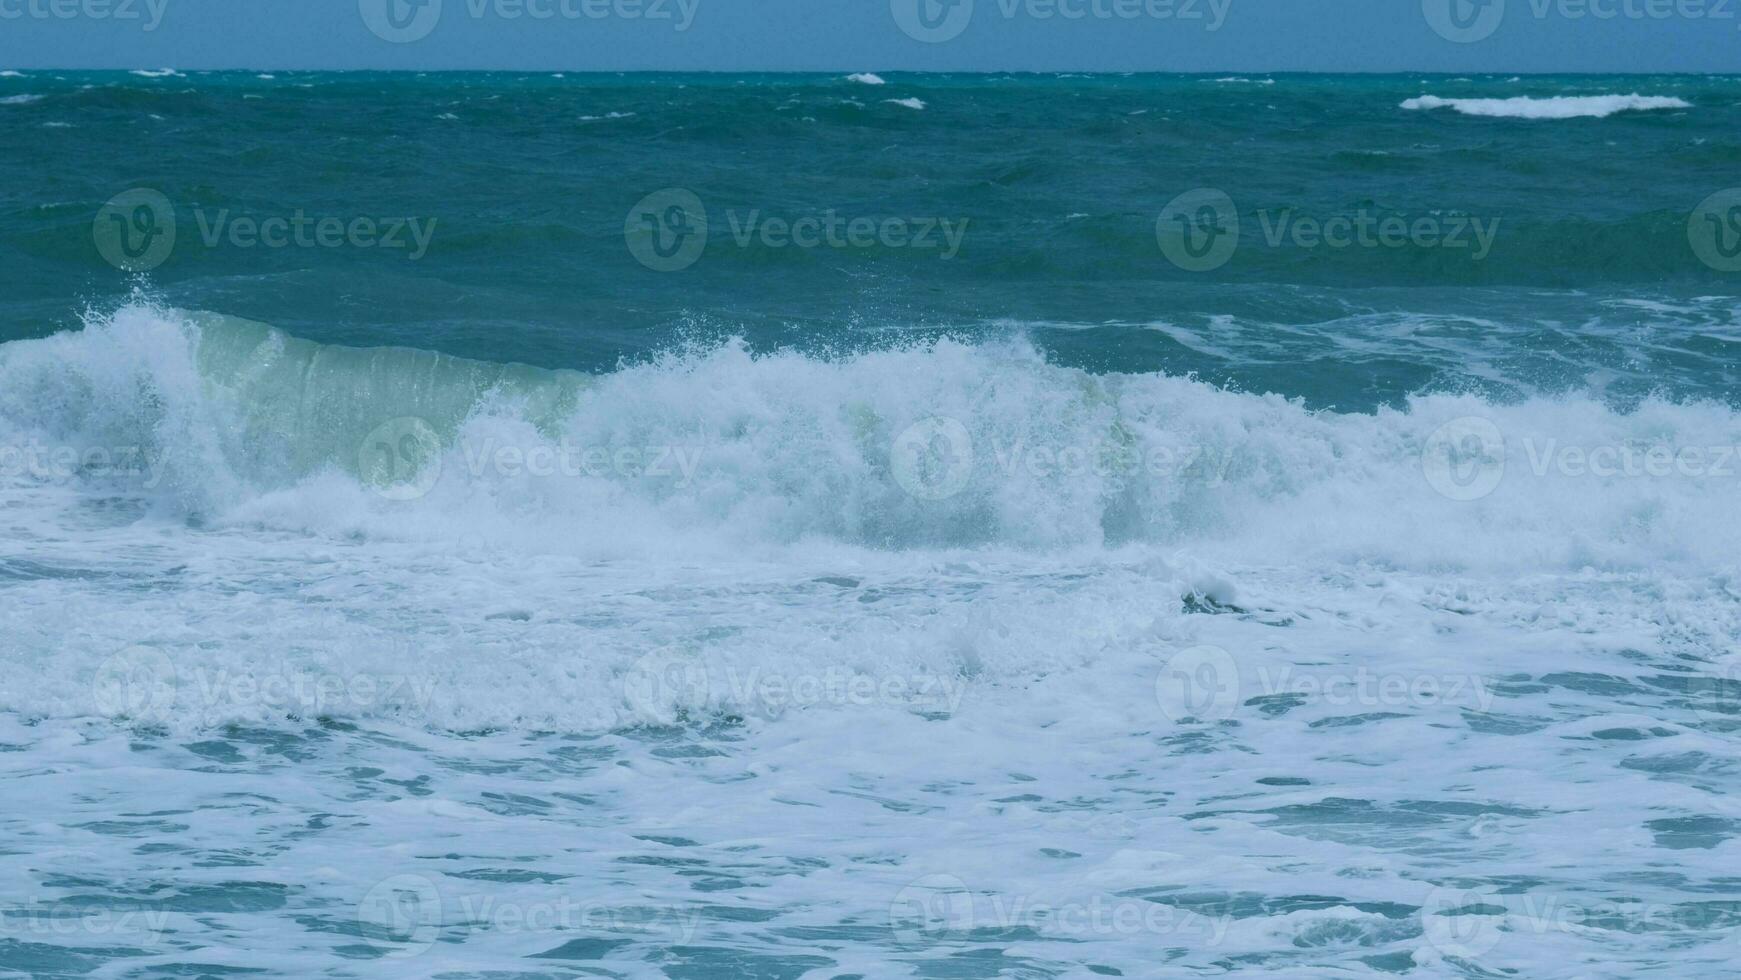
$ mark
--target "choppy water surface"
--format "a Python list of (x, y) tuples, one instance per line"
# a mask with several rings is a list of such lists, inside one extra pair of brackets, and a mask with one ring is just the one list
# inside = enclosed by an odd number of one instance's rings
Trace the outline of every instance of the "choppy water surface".
[[(0, 971), (29, 977), (1038, 977), (1195, 975), (1608, 977), (1720, 975), (1741, 966), (1741, 595), (1733, 288), (1723, 227), (1737, 88), (1728, 78), (1088, 78), (889, 76), (881, 87), (838, 78), (231, 75), (26, 75), (0, 78), (0, 231), (0, 611)], [(379, 247), (206, 244), (201, 222), (296, 215), (438, 219), (418, 258)], [(789, 247), (733, 235), (749, 213), (826, 217), (967, 220), (956, 255), (905, 245)], [(1329, 247), (1271, 233), (1281, 216), (1355, 219), (1498, 220), (1481, 259), (1437, 245)], [(624, 217), (666, 187), (701, 198), (711, 231), (696, 261), (665, 272), (639, 261)], [(170, 201), (178, 240), (142, 277), (104, 261), (103, 202), (141, 187)], [(1202, 272), (1168, 258), (1168, 203), (1196, 189), (1223, 193), (1239, 214), (1238, 249)], [(142, 159), (96, 151), (119, 141), (152, 146)]]

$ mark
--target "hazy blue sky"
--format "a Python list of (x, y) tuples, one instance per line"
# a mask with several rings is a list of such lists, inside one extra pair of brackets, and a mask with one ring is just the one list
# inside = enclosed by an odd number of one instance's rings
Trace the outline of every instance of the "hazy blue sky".
[(1741, 0), (0, 0), (0, 68), (85, 67), (266, 68), (797, 70), (1442, 71), (1741, 71)]

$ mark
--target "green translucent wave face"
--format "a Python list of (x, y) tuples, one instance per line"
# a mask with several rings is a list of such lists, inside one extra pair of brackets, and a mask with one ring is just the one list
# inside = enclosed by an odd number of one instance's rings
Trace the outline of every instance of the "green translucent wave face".
[(489, 397), (513, 403), (519, 415), (547, 434), (554, 431), (587, 381), (583, 374), (510, 364), (477, 361), (411, 348), (349, 348), (296, 338), (267, 325), (212, 313), (189, 314), (198, 373), (209, 394), (229, 406), (243, 426), (243, 451), (258, 461), (278, 460), (299, 476), (333, 463), (372, 482), (389, 481), (404, 468), (413, 471), (452, 437), (460, 424)]

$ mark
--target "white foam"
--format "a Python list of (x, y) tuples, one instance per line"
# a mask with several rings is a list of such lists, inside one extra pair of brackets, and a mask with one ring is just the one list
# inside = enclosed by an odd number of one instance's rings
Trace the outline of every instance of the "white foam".
[(915, 97), (900, 99), (892, 99), (884, 100), (885, 103), (897, 105), (916, 110), (922, 110), (926, 108), (926, 103), (920, 99)]
[[(1484, 661), (1497, 676), (1518, 640), (1474, 650), (1464, 638), (1383, 653), (1338, 647), (1346, 623), (1376, 616), (1425, 638), (1449, 606), (1480, 612), (1465, 631), (1544, 616), (1629, 643), (1665, 590), (1703, 589), (1741, 553), (1733, 459), (1722, 474), (1591, 474), (1590, 452), (1608, 447), (1731, 447), (1741, 444), (1741, 416), (1722, 404), (1649, 402), (1623, 413), (1582, 395), (1494, 404), (1469, 396), (1425, 396), (1369, 415), (1314, 412), (1279, 396), (1238, 393), (1167, 375), (1095, 375), (1051, 364), (1028, 344), (938, 342), (827, 359), (723, 345), (625, 368), (550, 398), (556, 374), (520, 372), (517, 395), (464, 393), (458, 404), (424, 383), (485, 370), (412, 352), (356, 352), (267, 337), (268, 355), (206, 335), (221, 326), (135, 305), (72, 333), (0, 346), (0, 446), (139, 447), (151, 480), (0, 470), (0, 558), (25, 575), (7, 588), (8, 641), (23, 652), (21, 682), (0, 686), (0, 709), (41, 716), (90, 714), (91, 676), (116, 653), (138, 644), (172, 657), (195, 698), (206, 680), (247, 669), (297, 677), (337, 670), (422, 684), (344, 706), (226, 698), (193, 704), (165, 723), (193, 728), (318, 711), (459, 729), (589, 730), (695, 711), (752, 711), (742, 678), (847, 673), (969, 678), (1043, 716), (1065, 717), (1155, 667), (1157, 650), (1178, 636), (1180, 597), (1191, 591), (1266, 612), (1221, 640), (1265, 657), (1266, 620), (1291, 618), (1297, 656)], [(1458, 418), (1485, 418), (1503, 435), (1504, 474), (1484, 497), (1458, 501), (1436, 490), (1422, 467), (1441, 425)], [(408, 498), (355, 476), (373, 441), (398, 448), (405, 432), (330, 437), (421, 412), (442, 440)], [(929, 419), (955, 420), (969, 453), (957, 493), (918, 497), (894, 447)], [(656, 648), (706, 649), (707, 678), (655, 705), (624, 698), (621, 674)], [(1690, 598), (1675, 605), (1678, 626), (1693, 635), (1728, 635), (1733, 605)], [(534, 470), (566, 449), (598, 451), (591, 471)], [(369, 400), (346, 396), (353, 365), (370, 386)], [(334, 420), (331, 412), (365, 403), (369, 420)], [(1055, 677), (1039, 700), (1021, 692), (1036, 677)], [(1581, 453), (1577, 471), (1555, 463), (1566, 446)]]
[[(1728, 518), (1738, 478), (1714, 474), (1588, 474), (1563, 465), (1562, 450), (1712, 451), (1741, 444), (1741, 415), (1718, 403), (1650, 401), (1622, 413), (1585, 394), (1497, 404), (1469, 396), (1423, 395), (1370, 415), (1313, 412), (1280, 396), (1237, 393), (1169, 375), (1094, 375), (1054, 365), (1022, 341), (974, 345), (946, 341), (823, 360), (791, 352), (757, 355), (736, 343), (625, 368), (579, 386), (547, 371), (502, 374), (514, 397), (427, 390), (422, 375), (496, 378), (497, 367), (404, 351), (392, 368), (378, 356), (278, 337), (266, 346), (303, 345), (282, 355), (255, 352), (260, 336), (242, 331), (233, 342), (170, 312), (133, 305), (78, 332), (0, 346), (0, 432), (74, 445), (145, 445), (166, 467), (160, 491), (205, 514), (233, 513), (301, 531), (428, 541), (485, 529), (505, 548), (586, 555), (791, 547), (805, 541), (885, 548), (990, 547), (1051, 551), (1144, 544), (1224, 549), (1286, 561), (1378, 561), (1405, 568), (1636, 568), (1681, 562), (1708, 567), (1741, 550), (1741, 528)], [(415, 414), (443, 436), (438, 481), (412, 507), (384, 501), (354, 478), (364, 435), (380, 421)], [(1459, 417), (1486, 420), (1503, 441), (1503, 474), (1488, 494), (1469, 502), (1446, 498), (1422, 474), (1439, 427)], [(931, 417), (955, 420), (971, 457), (953, 494), (920, 500), (893, 470), (892, 447), (909, 428)], [(665, 449), (667, 473), (594, 466), (585, 475), (504, 471), (492, 461), (497, 450), (555, 453), (565, 443), (617, 452)], [(281, 398), (277, 375), (318, 357), (326, 388), (290, 388), (296, 399), (259, 403), (237, 399)], [(370, 380), (366, 400), (341, 385), (351, 362)], [(324, 422), (301, 422), (282, 413), (320, 409)], [(402, 390), (386, 381), (407, 371)]]
[(886, 84), (885, 80), (877, 74), (865, 72), (851, 74), (847, 76), (847, 80), (852, 82), (869, 85), (874, 85), (878, 86)]
[(12, 96), (0, 97), (0, 105), (21, 105), (34, 103), (42, 100), (44, 96), (37, 94), (31, 94), (27, 93)]
[(1522, 96), (1502, 99), (1484, 98), (1447, 99), (1432, 95), (1425, 95), (1402, 102), (1400, 108), (1411, 110), (1425, 110), (1448, 108), (1466, 115), (1507, 118), (1536, 119), (1604, 118), (1621, 112), (1692, 108), (1691, 104), (1678, 97), (1630, 95), (1567, 96), (1540, 98)]
[(173, 69), (167, 68), (153, 70), (149, 69), (136, 69), (129, 72), (131, 74), (139, 77), (152, 78), (177, 77), (185, 77)]

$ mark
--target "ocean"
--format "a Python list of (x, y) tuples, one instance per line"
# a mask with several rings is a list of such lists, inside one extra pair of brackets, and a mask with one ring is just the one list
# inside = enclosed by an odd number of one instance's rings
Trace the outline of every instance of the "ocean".
[(406, 74), (398, 73), (0, 72), (0, 975), (43, 977), (834, 978), (1715, 976), (1741, 969), (1741, 387), (1741, 78), (1704, 76)]

